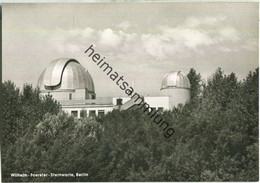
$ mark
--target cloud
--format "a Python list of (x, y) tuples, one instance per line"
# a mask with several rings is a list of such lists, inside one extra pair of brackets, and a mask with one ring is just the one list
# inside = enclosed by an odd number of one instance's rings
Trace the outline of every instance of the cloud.
[(151, 55), (155, 57), (159, 57), (162, 58), (166, 55), (163, 54), (163, 48), (166, 44), (165, 45), (165, 41), (164, 41), (157, 36), (150, 34), (145, 34), (141, 36), (141, 39), (143, 43), (143, 47), (146, 52)]
[(185, 28), (172, 28), (164, 26), (163, 28), (160, 28), (162, 32), (162, 39), (165, 39), (170, 41), (175, 44), (180, 44), (184, 45), (188, 47), (196, 47), (200, 45), (209, 45), (214, 43), (214, 42), (207, 33), (204, 32), (197, 29)]
[(219, 51), (227, 53), (234, 51), (235, 50), (231, 50), (230, 48), (223, 46), (222, 46), (218, 48)]
[(199, 18), (191, 17), (186, 20), (183, 24), (178, 25), (175, 27), (163, 26), (159, 26), (160, 33), (154, 34), (148, 34), (142, 37), (144, 50), (145, 50), (152, 56), (158, 59), (163, 59), (172, 56), (177, 53), (183, 52), (184, 55), (188, 52), (194, 52), (199, 54), (203, 54), (204, 50), (208, 47), (213, 47), (217, 50), (225, 52), (230, 52), (227, 50), (233, 50), (227, 47), (219, 49), (217, 48), (226, 41), (231, 42), (236, 42), (240, 41), (240, 36), (236, 29), (232, 27), (222, 25), (225, 17), (221, 16), (219, 17), (207, 17)]
[(90, 38), (91, 37), (95, 30), (92, 28), (88, 27), (84, 29), (83, 30), (81, 33), (82, 37), (86, 38)]
[(225, 24), (226, 17), (222, 16), (217, 16), (215, 17), (192, 17), (188, 18), (182, 23), (172, 27), (164, 25), (155, 26), (155, 32), (137, 33), (132, 33), (125, 31), (131, 24), (127, 21), (123, 22), (118, 25), (123, 30), (115, 30), (108, 28), (101, 30), (96, 30), (90, 27), (65, 31), (63, 30), (58, 30), (49, 41), (56, 50), (60, 52), (66, 52), (73, 53), (82, 52), (87, 45), (94, 44), (106, 55), (129, 55), (129, 54), (142, 56), (144, 58), (156, 59), (160, 60), (170, 58), (176, 56), (176, 55), (186, 57), (192, 55), (203, 55), (212, 50), (227, 54), (231, 52), (236, 52), (242, 49), (250, 51), (255, 49), (256, 44), (248, 41), (242, 46), (237, 46), (248, 37), (237, 31), (234, 27)]
[(98, 30), (98, 31), (92, 28), (88, 27), (83, 29), (79, 29), (67, 30), (57, 29), (50, 37), (48, 41), (49, 45), (60, 53), (65, 53), (63, 52), (72, 53), (82, 52), (87, 44), (94, 44), (98, 46), (100, 50), (109, 53), (113, 50), (117, 50), (125, 52), (129, 51), (131, 49), (131, 45), (135, 44), (138, 39), (136, 33), (127, 33), (123, 31), (117, 31), (107, 28), (108, 29)]
[(226, 17), (224, 16), (219, 16), (215, 17), (204, 17), (202, 20), (203, 24), (205, 25), (209, 25), (214, 26), (218, 25), (225, 20), (226, 20)]
[(254, 39), (250, 38), (251, 39), (247, 39), (241, 46), (242, 48), (247, 50), (248, 51), (253, 52), (257, 52), (258, 50), (258, 41)]
[(112, 30), (110, 29), (106, 29), (104, 30), (99, 32), (99, 44), (103, 45), (101, 46), (116, 47), (120, 45), (122, 40), (121, 36), (120, 36)]
[(199, 18), (195, 17), (191, 17), (187, 18), (183, 25), (182, 26), (187, 28), (189, 27), (196, 28), (202, 26), (214, 26), (218, 25), (226, 19), (224, 16), (209, 17), (207, 16), (205, 17), (201, 17)]
[(126, 30), (131, 26), (129, 22), (127, 21), (123, 21), (125, 22), (121, 22), (118, 26), (120, 28), (125, 31)]
[(219, 35), (218, 37), (219, 41), (226, 41), (224, 40), (236, 41), (240, 40), (239, 33), (232, 27), (222, 27), (224, 28), (219, 29)]

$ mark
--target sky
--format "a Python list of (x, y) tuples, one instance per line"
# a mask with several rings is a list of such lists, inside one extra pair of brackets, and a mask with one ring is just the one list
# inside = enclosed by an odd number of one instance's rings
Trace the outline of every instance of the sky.
[(26, 83), (36, 86), (38, 78), (46, 66), (52, 61), (63, 57), (76, 59), (88, 70), (94, 81), (97, 97), (120, 96), (126, 96), (123, 92), (84, 52), (90, 45), (94, 45), (95, 51), (103, 57), (128, 83), (134, 83), (134, 88), (139, 94), (154, 96), (159, 95), (162, 80), (166, 73), (176, 70), (187, 74), (192, 67), (202, 76), (205, 82), (215, 71), (219, 66), (223, 69), (225, 74), (235, 73), (239, 80), (244, 79), (250, 71), (254, 71), (258, 66), (258, 3), (85, 3), (83, 4), (3, 4), (3, 51), (2, 75), (3, 81), (11, 80), (20, 88)]

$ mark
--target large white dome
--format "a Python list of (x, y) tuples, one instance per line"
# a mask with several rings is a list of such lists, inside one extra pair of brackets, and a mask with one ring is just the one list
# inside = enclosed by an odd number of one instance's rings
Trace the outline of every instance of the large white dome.
[(161, 85), (161, 91), (162, 89), (175, 88), (179, 88), (190, 89), (190, 82), (188, 78), (185, 74), (180, 71), (171, 71), (165, 75)]
[(94, 83), (92, 78), (90, 74), (85, 70), (83, 66), (81, 66), (79, 62), (74, 59), (62, 58), (61, 58), (51, 62), (44, 70), (40, 76), (38, 81), (38, 85), (41, 91), (62, 91), (78, 89), (87, 89), (90, 93), (95, 93)]

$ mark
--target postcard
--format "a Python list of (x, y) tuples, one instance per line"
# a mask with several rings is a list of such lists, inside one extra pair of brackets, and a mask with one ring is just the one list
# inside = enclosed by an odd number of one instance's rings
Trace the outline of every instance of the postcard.
[(204, 181), (227, 182), (259, 181), (259, 10), (258, 3), (198, 2), (84, 2), (76, 3), (2, 3), (2, 46), (1, 125), (1, 165), (3, 182), (164, 182), (200, 182)]

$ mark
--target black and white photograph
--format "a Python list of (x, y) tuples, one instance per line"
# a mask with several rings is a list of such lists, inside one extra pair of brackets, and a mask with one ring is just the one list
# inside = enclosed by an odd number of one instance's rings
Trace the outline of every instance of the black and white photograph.
[(6, 182), (206, 182), (255, 182), (259, 181), (259, 3), (225, 2), (136, 2), (32, 3), (5, 3), (1, 4), (2, 18), (2, 60), (1, 109), (1, 181)]

